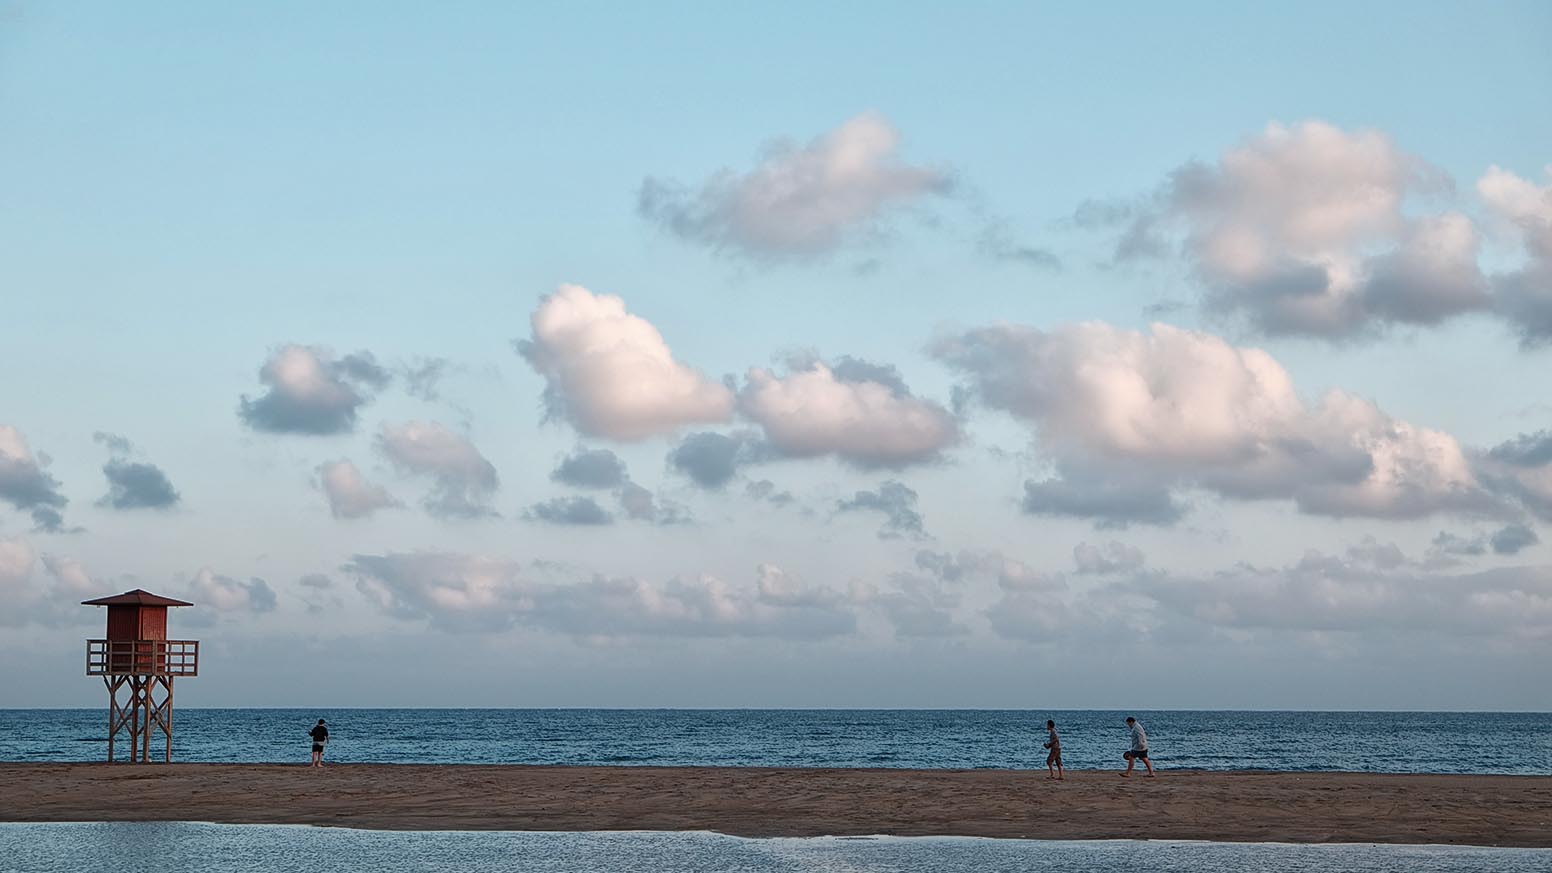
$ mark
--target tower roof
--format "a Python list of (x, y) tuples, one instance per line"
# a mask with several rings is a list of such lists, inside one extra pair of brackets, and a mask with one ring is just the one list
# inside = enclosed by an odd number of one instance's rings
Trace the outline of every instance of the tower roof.
[(111, 606), (116, 605), (130, 605), (176, 607), (194, 605), (189, 602), (161, 596), (138, 588), (121, 594), (89, 600), (82, 601), (83, 605)]

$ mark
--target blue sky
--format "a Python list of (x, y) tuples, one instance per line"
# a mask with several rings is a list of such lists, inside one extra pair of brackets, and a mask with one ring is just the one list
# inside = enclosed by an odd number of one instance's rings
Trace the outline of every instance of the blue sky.
[[(1548, 231), (1552, 13), (1541, 3), (1102, 7), (1008, 4), (733, 7), (616, 4), (63, 7), (21, 2), (0, 6), (0, 418), (16, 435), (0, 473), (0, 586), (19, 604), (0, 630), (6, 661), (35, 667), (0, 679), (3, 705), (96, 705), (77, 650), (101, 616), (59, 605), (135, 586), (201, 601), (187, 616), (221, 664), (187, 692), (191, 704), (403, 703), (367, 670), (403, 639), (435, 654), (404, 665), (447, 679), (434, 703), (481, 705), (1260, 706), (1545, 707), (1552, 585), (1543, 529), (1552, 513), (1552, 468), (1534, 463), (1552, 425), (1539, 313), (1552, 311), (1538, 246)], [(534, 325), (571, 283), (647, 322), (704, 403), (697, 414), (630, 367), (617, 374)], [(259, 370), (294, 345), (335, 384), (359, 394), (349, 425), (321, 435), (238, 413), (270, 391)], [(582, 448), (613, 452), (654, 500), (654, 519), (629, 518), (623, 486), (574, 487), (551, 476), (561, 458)], [(1290, 264), (1352, 293), (1338, 323), (1299, 321), (1277, 307)], [(710, 489), (667, 459), (692, 435), (709, 431), (740, 443), (738, 471)], [(770, 199), (757, 182), (882, 136), (861, 170)], [(350, 518), (320, 468), (343, 458), (389, 496)], [(1119, 389), (1084, 376), (1123, 358), (1153, 399), (1104, 418)], [(590, 498), (613, 524), (553, 524), (536, 506)], [(247, 664), (336, 664), (303, 690)], [(1160, 234), (1152, 257), (1115, 257), (1131, 221)], [(1223, 253), (1247, 226), (1268, 246), (1264, 270)], [(1055, 511), (1026, 484), (1058, 483), (1089, 507)], [(34, 518), (40, 481), (66, 502), (53, 531)], [(1189, 508), (1170, 519), (1135, 515), (1143, 491)], [(177, 498), (122, 477), (132, 464), (153, 466)], [(1268, 387), (1250, 349), (1274, 359), (1294, 388)], [(441, 361), (434, 393), (412, 391), (409, 371)], [(331, 367), (362, 350), (377, 368), (364, 379)], [(847, 359), (895, 368), (892, 378), (845, 376)], [(422, 505), (449, 488), (463, 502), (454, 514)], [(1333, 388), (1369, 405), (1359, 412), (1321, 400)], [(770, 370), (780, 391), (757, 393), (749, 368)], [(668, 186), (661, 210), (643, 208), (650, 180)], [(550, 370), (513, 349), (517, 340), (547, 351)], [(1122, 494), (1129, 509), (1094, 509), (1094, 494)], [(1238, 168), (1236, 154), (1274, 168), (1270, 180)], [(615, 409), (617, 384), (652, 411)], [(579, 417), (591, 390), (605, 407), (598, 422)], [(504, 658), (535, 666), (516, 675), (489, 665)], [(1171, 345), (1150, 322), (1189, 331)], [(1208, 194), (1180, 184), (1201, 168)], [(789, 503), (753, 496), (761, 480)]]

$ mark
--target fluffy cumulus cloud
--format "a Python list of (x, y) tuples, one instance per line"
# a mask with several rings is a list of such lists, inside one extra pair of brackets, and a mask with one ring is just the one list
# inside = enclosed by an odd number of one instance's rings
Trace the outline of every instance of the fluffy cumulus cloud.
[(70, 557), (45, 553), (42, 557), (42, 562), (47, 572), (61, 590), (73, 597), (88, 598), (100, 595), (99, 587), (90, 575), (81, 561)]
[(1178, 235), (1193, 269), (1206, 287), (1209, 308), (1243, 317), (1264, 333), (1345, 337), (1388, 324), (1435, 324), (1462, 313), (1490, 309), (1493, 297), (1477, 263), (1480, 238), (1468, 217), (1455, 211), (1415, 216), (1403, 208), (1411, 197), (1449, 190), (1448, 178), (1419, 159), (1399, 149), (1387, 135), (1373, 130), (1347, 131), (1317, 120), (1289, 126), (1274, 123), (1211, 163), (1191, 162), (1177, 169), (1149, 205), (1111, 215), (1130, 220), (1117, 248), (1117, 257), (1164, 252)]
[[(550, 477), (553, 481), (576, 488), (613, 492), (620, 510), (626, 519), (664, 525), (689, 522), (689, 516), (682, 506), (659, 498), (650, 490), (632, 481), (624, 461), (611, 450), (578, 448), (560, 460)], [(586, 496), (555, 497), (535, 504), (526, 509), (525, 518), (559, 524), (603, 526), (614, 523), (615, 517), (597, 498)]]
[(449, 553), (356, 555), (345, 569), (357, 578), (357, 588), (379, 609), (406, 620), (423, 620), (438, 628), (453, 631), (495, 631), (521, 625), (589, 640), (640, 637), (764, 637), (820, 639), (853, 633), (857, 623), (848, 600), (826, 589), (807, 585), (772, 566), (761, 566), (751, 584), (731, 585), (713, 576), (682, 577), (655, 584), (631, 578), (594, 577), (562, 581), (544, 579), (536, 567), (527, 569), (509, 560)]
[[(1115, 490), (1123, 496), (1115, 509), (1108, 498), (1090, 509), (1097, 518), (1169, 520), (1179, 514), (1160, 496), (1165, 489), (1191, 487), (1238, 499), (1292, 499), (1306, 513), (1412, 519), (1440, 511), (1493, 512), (1502, 508), (1480, 482), (1464, 450), (1451, 435), (1395, 419), (1365, 399), (1334, 390), (1312, 405), (1300, 397), (1284, 367), (1261, 349), (1235, 347), (1214, 335), (1155, 324), (1150, 332), (1125, 330), (1101, 323), (1085, 323), (1048, 332), (1016, 325), (989, 326), (938, 341), (933, 353), (965, 376), (968, 394), (990, 408), (1006, 411), (1033, 424), (1038, 444), (1064, 474), (1062, 479), (1029, 485), (1024, 508), (1079, 515), (1085, 485)], [(1132, 494), (1153, 495), (1138, 503)]]
[(1552, 164), (1545, 169), (1550, 183), (1541, 186), (1497, 166), (1492, 167), (1476, 184), (1477, 192), (1491, 211), (1518, 231), (1524, 246), (1524, 264), (1517, 269), (1494, 277), (1499, 310), (1519, 332), (1523, 346), (1531, 347), (1552, 343)]
[(44, 532), (57, 532), (63, 530), (64, 522), (60, 511), (69, 501), (60, 491), (60, 483), (42, 468), (47, 461), (34, 456), (23, 434), (13, 426), (0, 424), (0, 498), (18, 510), (29, 512), (37, 530)]
[(1540, 542), (1538, 534), (1531, 528), (1523, 524), (1511, 524), (1500, 529), (1489, 537), (1489, 543), (1495, 553), (1502, 555), (1513, 555)]
[(1516, 499), (1533, 514), (1545, 520), (1552, 521), (1552, 430), (1543, 430), (1534, 433), (1522, 434), (1489, 449), (1479, 461), (1478, 471), (1494, 490)]
[(524, 517), (529, 520), (565, 525), (596, 526), (612, 524), (615, 518), (593, 498), (585, 496), (567, 496), (554, 498), (534, 504), (525, 511)]
[(751, 435), (741, 433), (730, 435), (707, 431), (689, 434), (670, 450), (666, 460), (669, 468), (683, 474), (700, 487), (714, 490), (722, 488), (736, 476), (740, 465), (753, 459), (760, 451)]
[(726, 422), (733, 412), (733, 391), (675, 359), (661, 333), (647, 320), (628, 312), (621, 297), (595, 294), (578, 285), (564, 285), (543, 300), (531, 317), (532, 338), (516, 342), (517, 350), (546, 381), (544, 401), (550, 415), (569, 421), (585, 435), (628, 441), (672, 433), (687, 425)]
[(268, 390), (254, 400), (245, 395), (239, 400), (239, 418), (252, 429), (263, 432), (323, 435), (349, 432), (354, 429), (359, 408), (369, 401), (374, 392), (386, 386), (390, 380), (389, 371), (378, 365), (371, 352), (361, 351), (338, 358), (322, 348), (291, 344), (276, 349), (259, 371), (259, 378)]
[(875, 490), (858, 490), (853, 497), (837, 501), (836, 510), (843, 513), (860, 511), (882, 513), (886, 519), (878, 532), (879, 538), (890, 539), (903, 537), (917, 539), (926, 538), (923, 517), (917, 509), (918, 495), (914, 490), (896, 480), (886, 480)]
[(859, 236), (877, 231), (890, 210), (951, 189), (951, 179), (941, 170), (907, 164), (899, 158), (900, 133), (880, 114), (864, 113), (804, 146), (783, 142), (772, 144), (763, 160), (746, 174), (724, 169), (695, 189), (649, 177), (643, 184), (638, 197), (639, 213), (684, 239), (720, 250), (761, 258), (810, 257), (828, 252)]
[(763, 428), (766, 441), (773, 451), (787, 457), (835, 456), (860, 467), (900, 467), (933, 460), (959, 437), (955, 418), (939, 404), (914, 397), (894, 368), (845, 357), (834, 368), (816, 360), (782, 377), (762, 368), (752, 368), (738, 399), (740, 411)]
[(561, 460), (550, 476), (553, 481), (573, 487), (595, 489), (613, 489), (619, 487), (628, 480), (626, 465), (614, 452), (606, 449), (587, 449), (579, 447), (572, 453)]
[(341, 519), (353, 519), (366, 517), (381, 509), (402, 506), (401, 502), (392, 496), (385, 487), (367, 479), (353, 462), (345, 458), (322, 463), (316, 470), (318, 486), (326, 496), (333, 517)]
[(241, 611), (262, 613), (274, 611), (277, 606), (277, 596), (265, 580), (255, 577), (244, 581), (218, 574), (208, 567), (203, 567), (196, 574), (189, 584), (189, 600), (200, 606), (207, 606), (223, 612), (234, 612)]
[(1166, 609), (1210, 625), (1227, 628), (1341, 632), (1369, 635), (1386, 631), (1405, 634), (1434, 633), (1506, 640), (1517, 639), (1552, 643), (1552, 567), (1512, 567), (1465, 574), (1430, 572), (1405, 559), (1395, 547), (1379, 548), (1371, 542), (1338, 556), (1312, 551), (1293, 564), (1270, 569), (1245, 564), (1204, 576), (1155, 575), (1135, 581), (1133, 589)]
[[(0, 537), (0, 598), (4, 598), (5, 608), (0, 610), (0, 626), (22, 626), (30, 623), (47, 626), (59, 626), (79, 622), (83, 616), (77, 604), (83, 599), (105, 594), (78, 559), (50, 553), (41, 553), (24, 537)], [(40, 562), (45, 573), (36, 572)]]
[(167, 509), (176, 505), (180, 500), (180, 495), (164, 472), (154, 464), (115, 458), (107, 462), (102, 470), (108, 482), (109, 490), (99, 501), (99, 505), (121, 510), (138, 508)]
[(378, 434), (377, 447), (388, 460), (402, 472), (430, 477), (434, 486), (422, 503), (429, 513), (442, 518), (473, 518), (495, 514), (489, 503), (499, 486), (499, 477), (495, 468), (468, 439), (438, 423), (412, 421), (398, 425), (384, 424)]
[(93, 439), (108, 448), (112, 456), (102, 469), (110, 487), (108, 493), (98, 501), (98, 505), (120, 510), (148, 508), (153, 509), (170, 509), (182, 499), (163, 470), (150, 462), (132, 460), (130, 456), (134, 453), (134, 446), (125, 436), (97, 431)]

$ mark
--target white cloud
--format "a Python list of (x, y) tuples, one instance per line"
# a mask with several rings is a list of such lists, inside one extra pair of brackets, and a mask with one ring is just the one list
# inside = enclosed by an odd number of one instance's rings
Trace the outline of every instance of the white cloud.
[(335, 518), (350, 519), (365, 517), (380, 509), (403, 505), (382, 486), (367, 480), (357, 467), (346, 458), (323, 463), (317, 469), (319, 483), (329, 502), (331, 513)]
[(672, 433), (685, 425), (726, 422), (733, 412), (732, 390), (676, 360), (659, 331), (649, 321), (628, 312), (621, 297), (597, 295), (578, 285), (564, 285), (543, 300), (531, 317), (532, 339), (517, 343), (520, 353), (547, 382), (545, 401), (551, 414), (568, 420), (583, 434), (620, 440), (635, 440)]
[(719, 249), (759, 257), (802, 257), (824, 253), (876, 228), (891, 208), (950, 190), (951, 180), (942, 170), (908, 165), (898, 158), (901, 135), (882, 115), (870, 112), (852, 118), (838, 128), (801, 147), (786, 142), (773, 145), (762, 162), (744, 175), (724, 169), (695, 190), (649, 178), (644, 182), (639, 198), (640, 213), (685, 239)]
[(1369, 635), (1383, 631), (1514, 638), (1552, 642), (1552, 567), (1511, 567), (1466, 574), (1431, 573), (1419, 570), (1411, 561), (1375, 560), (1361, 547), (1339, 557), (1312, 551), (1293, 564), (1272, 570), (1244, 564), (1203, 577), (1152, 576), (1136, 581), (1131, 588), (1167, 608), (1219, 627), (1350, 632)]
[(498, 630), (510, 626), (528, 591), (519, 563), (502, 559), (442, 552), (428, 552), (411, 554), (357, 555), (343, 568), (357, 578), (356, 587), (376, 608), (403, 620), (427, 620), (435, 627), (450, 630)]
[(804, 585), (774, 566), (762, 565), (754, 585), (733, 586), (711, 575), (675, 578), (659, 584), (628, 578), (594, 577), (557, 583), (526, 574), (518, 563), (502, 559), (447, 553), (357, 555), (345, 569), (357, 577), (357, 588), (379, 608), (405, 620), (426, 620), (444, 630), (498, 631), (520, 624), (584, 639), (610, 639), (634, 637), (776, 637), (794, 639), (820, 639), (854, 632), (855, 616), (844, 599), (826, 589)]
[(471, 518), (495, 514), (489, 503), (499, 485), (499, 477), (495, 468), (468, 439), (435, 422), (410, 421), (399, 425), (383, 424), (377, 439), (378, 449), (399, 469), (408, 473), (430, 476), (435, 484), (423, 503), (428, 512), (443, 518)]
[(845, 596), (831, 588), (810, 585), (778, 566), (768, 563), (760, 563), (756, 569), (756, 598), (759, 603), (780, 607), (835, 608), (845, 602)]
[(1399, 149), (1386, 134), (1373, 130), (1346, 131), (1319, 120), (1287, 126), (1275, 123), (1210, 164), (1190, 163), (1175, 170), (1153, 204), (1136, 213), (1119, 246), (1118, 255), (1160, 252), (1178, 227), (1183, 230), (1185, 253), (1208, 290), (1208, 306), (1244, 317), (1266, 333), (1346, 337), (1389, 323), (1434, 324), (1465, 312), (1484, 310), (1493, 305), (1486, 281), (1477, 265), (1478, 236), (1469, 218), (1455, 212), (1413, 217), (1403, 207), (1412, 196), (1448, 191), (1449, 181), (1441, 172)]
[(740, 411), (761, 426), (771, 447), (788, 457), (810, 457), (831, 454), (862, 467), (898, 467), (933, 460), (959, 437), (955, 418), (941, 405), (913, 397), (902, 385), (866, 379), (844, 379), (823, 362), (815, 362), (782, 378), (762, 368), (751, 368), (739, 399)]
[(79, 560), (69, 557), (44, 553), (41, 558), (46, 570), (53, 578), (56, 584), (71, 596), (85, 598), (101, 595), (98, 587)]
[[(1552, 183), (1541, 186), (1494, 165), (1476, 184), (1478, 194), (1495, 214), (1513, 225), (1519, 231), (1525, 250), (1525, 262), (1518, 270), (1494, 277), (1500, 311), (1517, 329), (1525, 346), (1537, 346), (1552, 342)], [(1546, 168), (1546, 175), (1552, 180), (1552, 164)]]
[[(80, 622), (87, 614), (78, 605), (81, 600), (101, 596), (107, 592), (88, 574), (80, 561), (70, 557), (38, 552), (26, 538), (0, 538), (0, 596), (6, 605), (0, 612), (0, 626), (19, 626), (31, 623), (46, 626), (61, 626)], [(48, 577), (40, 578), (35, 570), (40, 561)]]
[(792, 602), (775, 601), (745, 586), (733, 586), (710, 574), (687, 578), (679, 577), (658, 585), (631, 578), (594, 578), (585, 582), (542, 587), (535, 592), (533, 610), (523, 619), (554, 631), (581, 637), (615, 638), (633, 636), (702, 637), (772, 637), (790, 639), (821, 639), (855, 632), (855, 617), (847, 607), (837, 601), (820, 604), (812, 591)]
[(378, 365), (370, 352), (360, 351), (337, 359), (325, 349), (294, 344), (278, 348), (260, 369), (259, 378), (268, 388), (267, 393), (251, 401), (246, 395), (241, 398), (238, 412), (241, 420), (253, 429), (266, 432), (322, 435), (348, 432), (354, 429), (358, 409), (370, 399), (372, 392), (385, 386), (391, 380), (388, 372)]
[(946, 583), (960, 583), (980, 578), (993, 580), (1003, 590), (1049, 590), (1065, 587), (1065, 582), (1060, 575), (1038, 571), (1025, 562), (994, 550), (973, 550), (963, 549), (956, 553), (919, 550), (914, 558), (916, 566)]
[(256, 577), (243, 581), (216, 574), (210, 567), (202, 567), (190, 582), (190, 600), (200, 606), (208, 606), (223, 612), (239, 611), (262, 612), (274, 611), (277, 605), (276, 595), (264, 580)]
[(1489, 511), (1494, 508), (1459, 443), (1450, 435), (1391, 418), (1369, 401), (1335, 390), (1314, 405), (1304, 402), (1283, 367), (1263, 350), (1236, 347), (1213, 335), (1156, 324), (1148, 334), (1093, 322), (1046, 331), (1012, 324), (981, 328), (938, 342), (933, 353), (966, 376), (974, 396), (991, 408), (1004, 410), (1034, 425), (1039, 446), (1067, 473), (1102, 488), (1124, 487), (1142, 494), (1151, 488), (1198, 487), (1235, 499), (1293, 499), (1306, 513), (1415, 518), (1439, 511)]

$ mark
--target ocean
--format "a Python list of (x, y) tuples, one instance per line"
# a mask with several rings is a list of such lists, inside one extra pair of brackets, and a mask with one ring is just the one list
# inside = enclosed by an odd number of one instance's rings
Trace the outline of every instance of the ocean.
[(932, 873), (1011, 873), (1045, 869), (1081, 873), (1156, 871), (1160, 873), (1239, 873), (1262, 870), (1283, 873), (1339, 870), (1351, 873), (1527, 873), (1552, 869), (1552, 850), (1409, 846), (1252, 844), (1152, 841), (1040, 841), (957, 838), (855, 838), (745, 839), (701, 832), (676, 833), (392, 832), (285, 826), (184, 823), (91, 823), (87, 824), (0, 824), (0, 873), (127, 873), (157, 870), (197, 870), (209, 873), (339, 873), (346, 871), (480, 871), (484, 873)]
[[(174, 758), (186, 762), (296, 762), (309, 758), (307, 731), (321, 716), (333, 732), (326, 759), (337, 762), (490, 763), (597, 765), (957, 768), (1043, 768), (1046, 718), (1059, 722), (1066, 766), (1079, 769), (1119, 766), (1129, 740), (1123, 718), (1130, 713), (1145, 725), (1156, 764), (1165, 768), (1525, 774), (1552, 774), (1552, 715), (1532, 713), (1278, 712), (1187, 711), (759, 710), (317, 709), (186, 709), (175, 712)], [(0, 761), (91, 761), (105, 758), (106, 708), (99, 710), (0, 710)]]

